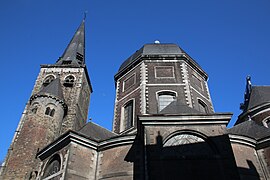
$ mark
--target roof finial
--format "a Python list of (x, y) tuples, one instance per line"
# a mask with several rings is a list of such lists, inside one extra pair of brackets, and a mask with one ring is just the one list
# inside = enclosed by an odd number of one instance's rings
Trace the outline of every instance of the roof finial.
[(85, 20), (88, 12), (87, 9), (84, 13), (84, 17), (83, 20)]
[(160, 41), (159, 40), (155, 40), (154, 43), (156, 44), (160, 44)]
[(240, 109), (244, 111), (247, 107), (249, 100), (251, 92), (252, 85), (251, 82), (251, 77), (249, 74), (246, 78), (246, 88), (244, 96), (244, 103), (241, 103), (240, 105)]

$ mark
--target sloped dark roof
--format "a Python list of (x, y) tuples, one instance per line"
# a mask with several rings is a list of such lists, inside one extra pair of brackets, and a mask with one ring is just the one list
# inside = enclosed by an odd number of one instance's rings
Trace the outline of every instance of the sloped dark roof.
[(184, 53), (184, 52), (178, 45), (174, 44), (145, 44), (143, 47), (138, 50), (133, 54), (126, 60), (123, 62), (119, 69), (119, 73), (121, 71), (131, 64), (134, 63), (139, 56), (144, 55), (179, 55)]
[(99, 141), (107, 139), (118, 135), (114, 133), (96, 124), (92, 122), (88, 122), (87, 124), (78, 131), (78, 133), (82, 134), (92, 139)]
[(178, 101), (174, 101), (171, 103), (169, 105), (159, 112), (159, 114), (205, 114), (196, 110), (184, 104), (177, 100)]
[(253, 108), (264, 103), (270, 102), (270, 86), (252, 86), (251, 89), (250, 100), (249, 98), (248, 109), (249, 109)]
[(63, 92), (62, 90), (61, 83), (59, 78), (57, 78), (55, 79), (45, 87), (42, 89), (41, 90), (38, 94), (49, 94), (59, 98), (60, 100), (64, 100)]
[(248, 120), (248, 121), (243, 122), (229, 129), (228, 128), (228, 133), (231, 134), (246, 136), (252, 138), (256, 139), (260, 139), (265, 137), (270, 136), (270, 129), (265, 127), (261, 124), (259, 124), (256, 122), (252, 120)]
[(60, 58), (56, 63), (58, 65), (66, 64), (65, 61), (71, 61), (70, 65), (81, 65), (85, 64), (85, 20), (83, 20), (73, 37), (72, 39), (65, 50), (63, 54)]

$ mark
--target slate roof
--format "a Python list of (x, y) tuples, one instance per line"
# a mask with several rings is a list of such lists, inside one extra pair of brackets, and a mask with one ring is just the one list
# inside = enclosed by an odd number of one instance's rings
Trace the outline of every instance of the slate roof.
[(126, 60), (124, 61), (120, 67), (118, 72), (122, 71), (124, 69), (128, 66), (136, 61), (136, 57), (137, 58), (142, 55), (180, 55), (185, 53), (178, 45), (174, 44), (145, 44), (143, 47), (138, 50), (133, 54)]
[(54, 79), (51, 83), (50, 83), (42, 89), (41, 90), (38, 94), (49, 94), (59, 98), (60, 100), (64, 100), (63, 92), (62, 90), (61, 83), (59, 78)]
[(73, 37), (72, 39), (65, 50), (63, 54), (60, 58), (56, 63), (58, 65), (66, 64), (65, 63), (65, 61), (71, 61), (71, 64), (74, 65), (81, 65), (85, 64), (85, 20), (83, 20)]
[(169, 105), (159, 112), (159, 114), (205, 114), (196, 110), (184, 104), (177, 100), (178, 101), (174, 101), (171, 103)]
[(82, 134), (91, 139), (98, 141), (104, 140), (118, 135), (114, 133), (96, 124), (92, 122), (89, 122), (81, 128), (78, 132), (78, 133)]
[(265, 127), (261, 124), (259, 124), (256, 122), (252, 120), (248, 120), (248, 121), (243, 122), (229, 129), (228, 128), (228, 133), (231, 134), (246, 136), (252, 138), (257, 139), (255, 140), (260, 139), (269, 136), (270, 136), (270, 129)]
[(270, 86), (252, 86), (251, 89), (250, 100), (249, 98), (248, 108), (246, 109), (251, 109), (255, 107), (264, 103), (270, 102)]

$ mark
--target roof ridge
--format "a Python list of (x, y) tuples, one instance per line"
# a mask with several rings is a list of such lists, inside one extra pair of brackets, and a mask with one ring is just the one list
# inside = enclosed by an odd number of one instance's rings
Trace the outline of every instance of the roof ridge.
[(116, 135), (117, 135), (117, 134), (110, 130), (104, 127), (103, 127), (100, 125), (92, 121), (91, 121), (86, 124), (91, 123), (97, 126), (102, 129), (104, 129)]

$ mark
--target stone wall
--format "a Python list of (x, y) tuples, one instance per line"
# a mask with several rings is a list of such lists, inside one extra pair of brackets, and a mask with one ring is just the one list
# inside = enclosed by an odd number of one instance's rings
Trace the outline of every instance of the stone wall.
[(127, 180), (129, 179), (133, 179), (133, 163), (131, 162), (127, 162), (125, 159), (131, 147), (131, 145), (122, 145), (120, 146), (114, 147), (109, 149), (103, 150), (99, 153), (98, 160), (98, 179), (123, 179)]

